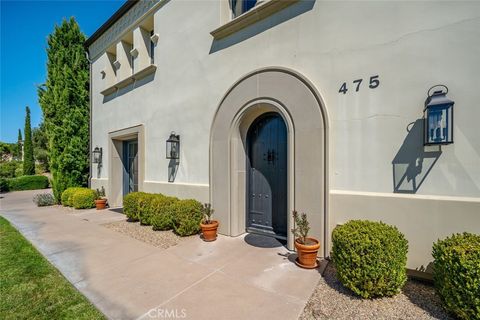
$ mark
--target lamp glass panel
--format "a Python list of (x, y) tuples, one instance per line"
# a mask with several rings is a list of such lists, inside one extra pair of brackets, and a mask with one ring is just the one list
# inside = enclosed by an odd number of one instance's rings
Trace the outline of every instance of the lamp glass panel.
[(100, 151), (97, 149), (93, 151), (93, 162), (96, 163), (100, 163)]
[(436, 144), (447, 143), (451, 142), (452, 136), (451, 129), (451, 123), (452, 119), (451, 110), (452, 109), (450, 105), (445, 105), (447, 106), (430, 107), (427, 114), (428, 114), (427, 124), (428, 128), (427, 132), (427, 144)]

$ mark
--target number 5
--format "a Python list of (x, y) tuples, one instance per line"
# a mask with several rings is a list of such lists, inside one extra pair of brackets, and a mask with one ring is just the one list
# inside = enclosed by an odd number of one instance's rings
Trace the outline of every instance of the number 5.
[(378, 87), (380, 83), (380, 81), (378, 79), (379, 76), (377, 74), (376, 76), (372, 76), (370, 77), (370, 81), (369, 88), (374, 89)]

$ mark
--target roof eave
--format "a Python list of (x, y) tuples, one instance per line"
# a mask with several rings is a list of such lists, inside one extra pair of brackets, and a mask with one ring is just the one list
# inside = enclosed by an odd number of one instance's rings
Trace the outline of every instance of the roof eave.
[(132, 7), (140, 0), (127, 0), (105, 23), (98, 29), (85, 41), (84, 45), (86, 49), (102, 35), (117, 21)]

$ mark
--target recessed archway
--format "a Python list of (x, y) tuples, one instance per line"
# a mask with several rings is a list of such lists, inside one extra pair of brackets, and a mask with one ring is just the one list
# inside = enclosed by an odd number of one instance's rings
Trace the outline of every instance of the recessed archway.
[(282, 117), (286, 125), (288, 146), (287, 157), (287, 202), (288, 212), (287, 243), (289, 248), (293, 250), (293, 237), (290, 231), (293, 224), (290, 212), (294, 209), (307, 212), (311, 226), (311, 234), (321, 240), (324, 251), (319, 255), (324, 255), (328, 246), (326, 233), (328, 222), (328, 160), (328, 130), (326, 113), (319, 95), (310, 82), (292, 70), (280, 68), (270, 68), (256, 71), (245, 76), (235, 84), (228, 91), (222, 100), (215, 115), (211, 128), (210, 151), (210, 196), (212, 204), (216, 210), (216, 216), (221, 222), (219, 233), (235, 236), (245, 233), (247, 216), (247, 169), (246, 164), (248, 127), (261, 115), (270, 112), (275, 112)]

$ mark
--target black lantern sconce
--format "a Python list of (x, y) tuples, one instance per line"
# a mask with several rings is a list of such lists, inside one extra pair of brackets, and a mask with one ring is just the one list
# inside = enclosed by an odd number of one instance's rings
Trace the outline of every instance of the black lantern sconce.
[(102, 162), (102, 148), (96, 147), (95, 148), (92, 153), (93, 155), (93, 163), (99, 164), (99, 166)]
[[(424, 145), (440, 145), (453, 143), (453, 109), (454, 101), (450, 100), (446, 95), (448, 92), (448, 88), (444, 85), (436, 85), (429, 89), (428, 93), (428, 97), (425, 103), (424, 114)], [(433, 88), (443, 87), (445, 90), (441, 89), (430, 94)]]
[(169, 159), (173, 159), (178, 160), (180, 155), (180, 135), (176, 135), (174, 131), (170, 135), (170, 136), (166, 142), (166, 158)]

